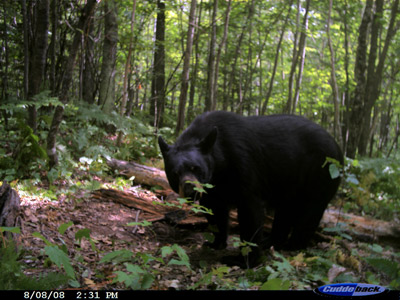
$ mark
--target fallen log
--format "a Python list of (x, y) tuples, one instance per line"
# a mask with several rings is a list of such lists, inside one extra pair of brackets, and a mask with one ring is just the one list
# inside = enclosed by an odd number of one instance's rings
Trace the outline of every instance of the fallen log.
[(112, 170), (117, 170), (121, 173), (119, 174), (129, 177), (135, 176), (134, 181), (140, 184), (144, 184), (150, 186), (158, 186), (165, 190), (171, 189), (170, 187), (164, 171), (159, 169), (143, 165), (133, 162), (129, 162), (121, 160), (111, 158), (107, 160), (107, 164)]
[(206, 221), (205, 217), (196, 214), (192, 211), (190, 206), (185, 204), (181, 205), (176, 199), (171, 199), (166, 202), (161, 201), (154, 196), (146, 197), (123, 191), (108, 189), (100, 189), (92, 193), (92, 198), (103, 201), (113, 201), (138, 210), (141, 210), (146, 213), (140, 218), (152, 222), (160, 221), (164, 220), (171, 223), (178, 224), (193, 224), (205, 223)]
[(320, 224), (325, 227), (335, 227), (339, 223), (347, 224), (342, 229), (344, 233), (346, 233), (362, 241), (373, 242), (380, 242), (392, 245), (396, 247), (400, 247), (400, 224), (396, 224), (395, 222), (390, 222), (359, 216), (349, 213), (343, 213), (338, 210), (328, 209), (325, 212)]
[[(196, 214), (190, 209), (190, 205), (181, 205), (172, 197), (165, 203), (153, 197), (143, 197), (122, 191), (101, 189), (92, 193), (93, 198), (103, 201), (113, 201), (144, 212), (141, 216), (141, 220), (146, 220), (151, 222), (166, 221), (174, 224), (185, 225), (199, 225), (207, 222), (205, 216), (201, 214)], [(340, 231), (349, 235), (358, 240), (366, 242), (380, 242), (398, 247), (400, 247), (400, 229), (398, 224), (372, 219), (362, 217), (347, 213), (339, 212), (338, 210), (328, 209), (324, 214), (320, 226), (326, 228), (334, 228), (339, 222), (347, 225), (341, 227)], [(236, 210), (232, 210), (230, 214), (231, 226), (238, 226)], [(271, 231), (273, 219), (272, 217), (267, 217), (264, 227), (267, 231)]]
[[(393, 222), (387, 222), (363, 217), (328, 209), (325, 212), (320, 225), (323, 227), (335, 227), (338, 222), (348, 224), (343, 228), (343, 232), (347, 233), (360, 240), (369, 240), (373, 242), (381, 241), (395, 245), (400, 246), (400, 225)], [(155, 168), (142, 165), (133, 162), (129, 162), (113, 159), (106, 161), (111, 168), (119, 170), (121, 174), (128, 176), (135, 176), (136, 182), (150, 186), (159, 186), (164, 189), (159, 192), (164, 196), (168, 195), (168, 199), (173, 201), (177, 196), (171, 189), (169, 185), (164, 171)], [(197, 222), (204, 222), (205, 218), (199, 219), (189, 219), (186, 224)], [(272, 227), (272, 219), (268, 218), (266, 222), (265, 227), (269, 229)], [(231, 221), (235, 224), (237, 224), (235, 211), (231, 215)]]

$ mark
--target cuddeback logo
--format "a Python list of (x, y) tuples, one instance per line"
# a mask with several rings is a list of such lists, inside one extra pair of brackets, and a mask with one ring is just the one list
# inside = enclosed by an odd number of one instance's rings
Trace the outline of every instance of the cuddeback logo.
[(380, 294), (386, 291), (386, 288), (376, 285), (368, 284), (354, 283), (341, 283), (337, 284), (326, 285), (318, 288), (317, 287), (316, 292), (320, 294), (343, 297), (344, 296), (366, 296)]

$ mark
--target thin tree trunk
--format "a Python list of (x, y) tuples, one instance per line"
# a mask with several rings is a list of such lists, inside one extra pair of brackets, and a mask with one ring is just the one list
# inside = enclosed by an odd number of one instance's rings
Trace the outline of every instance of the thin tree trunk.
[(360, 135), (360, 131), (362, 127), (362, 121), (363, 101), (365, 97), (365, 87), (366, 83), (365, 72), (367, 67), (366, 64), (367, 41), (368, 33), (368, 26), (371, 20), (371, 13), (373, 4), (373, 0), (367, 0), (361, 23), (359, 27), (358, 44), (356, 52), (355, 68), (354, 72), (355, 76), (356, 86), (350, 105), (352, 109), (350, 113), (349, 124), (349, 136), (347, 146), (347, 156), (350, 158), (355, 158)]
[(370, 55), (368, 65), (367, 81), (365, 95), (361, 133), (358, 148), (359, 155), (367, 155), (367, 147), (371, 129), (371, 117), (372, 109), (379, 97), (384, 65), (388, 51), (389, 46), (398, 28), (395, 24), (396, 17), (398, 13), (399, 0), (395, 0), (392, 5), (390, 22), (387, 31), (384, 46), (379, 56), (379, 61), (377, 66), (375, 69), (375, 65), (378, 49), (377, 42), (379, 33), (382, 27), (383, 0), (376, 0), (376, 10), (372, 24), (371, 38)]
[(201, 19), (202, 9), (202, 2), (201, 0), (200, 5), (197, 6), (199, 10), (198, 15), (196, 19), (195, 33), (194, 42), (194, 66), (191, 73), (189, 97), (188, 114), (187, 119), (190, 123), (194, 118), (194, 98), (196, 89), (196, 85), (199, 61), (200, 57), (199, 46), (199, 38), (201, 33), (199, 29)]
[(56, 96), (56, 47), (57, 39), (58, 19), (58, 15), (57, 11), (58, 7), (58, 0), (53, 0), (50, 7), (51, 9), (51, 42), (49, 47), (50, 67), (49, 79), (51, 94), (52, 92), (52, 96)]
[[(3, 40), (4, 44), (2, 46), (4, 53), (4, 72), (2, 69), (1, 72), (3, 73), (2, 80), (2, 91), (0, 99), (0, 103), (3, 101), (7, 102), (9, 99), (8, 84), (8, 80), (9, 52), (8, 40), (7, 19), (7, 9), (6, 2), (3, 2), (3, 17), (4, 23)], [(5, 129), (8, 130), (8, 121), (7, 112), (3, 110), (3, 114), (5, 123)], [(26, 7), (25, 10), (26, 12)]]
[[(253, 15), (253, 12), (252, 7), (254, 7), (254, 0), (252, 0), (252, 1), (248, 3), (248, 13), (245, 25), (243, 26), (242, 31), (239, 37), (237, 42), (236, 47), (234, 54), (234, 59), (231, 65), (230, 80), (229, 78), (227, 89), (227, 93), (229, 96), (226, 96), (226, 99), (229, 99), (230, 96), (233, 100), (233, 97), (234, 92), (233, 85), (233, 84), (235, 80), (237, 71), (236, 70), (237, 66), (237, 62), (240, 56), (241, 52), (241, 48), (244, 36), (247, 31), (250, 21)], [(225, 100), (223, 104), (224, 110), (226, 110), (228, 106), (228, 102)], [(233, 106), (233, 103), (231, 103), (231, 106)], [(232, 111), (234, 111), (234, 108), (232, 108)]]
[[(87, 27), (90, 18), (96, 6), (97, 2), (96, 0), (88, 0), (83, 10), (77, 25), (73, 40), (69, 50), (69, 56), (66, 63), (64, 75), (62, 81), (62, 86), (59, 97), (60, 101), (65, 104), (69, 101), (68, 95), (69, 90), (72, 80), (73, 72), (78, 51), (81, 39), (82, 32), (84, 32)], [(55, 110), (53, 118), (48, 135), (47, 140), (47, 153), (49, 157), (49, 166), (52, 167), (58, 163), (58, 158), (56, 150), (56, 138), (58, 134), (60, 125), (63, 118), (64, 106), (57, 106)]]
[(335, 59), (335, 55), (331, 39), (330, 30), (331, 17), (332, 5), (333, 0), (329, 0), (329, 6), (327, 26), (327, 31), (328, 45), (330, 52), (331, 60), (331, 84), (333, 97), (334, 109), (334, 137), (341, 143), (340, 116), (340, 103), (338, 87), (336, 77)]
[(219, 69), (220, 59), (222, 51), (225, 46), (227, 38), (229, 25), (230, 14), (231, 8), (231, 4), (232, 0), (228, 0), (228, 2), (225, 15), (224, 26), (224, 30), (223, 37), (219, 46), (216, 58), (215, 71), (214, 85), (213, 87), (214, 93), (213, 91), (215, 101), (212, 103), (212, 107), (211, 110), (215, 110), (216, 109), (218, 92), (218, 85)]
[(157, 11), (155, 48), (154, 56), (153, 69), (153, 74), (151, 92), (151, 96), (150, 115), (154, 116), (154, 120), (153, 124), (156, 129), (162, 126), (163, 117), (165, 102), (165, 48), (164, 44), (165, 40), (165, 3), (158, 0), (157, 3), (158, 11)]
[(298, 41), (300, 22), (300, 15), (301, 5), (300, 0), (297, 0), (297, 6), (296, 27), (296, 32), (294, 38), (293, 47), (292, 58), (291, 69), (289, 74), (288, 87), (288, 99), (285, 107), (283, 111), (285, 113), (291, 113), (291, 111), (293, 104), (293, 86), (295, 75), (298, 59), (298, 51), (297, 49), (298, 45)]
[[(299, 26), (297, 28), (293, 52), (293, 56), (291, 69), (289, 77), (289, 94), (284, 113), (294, 113), (299, 100), (299, 93), (301, 85), (303, 71), (305, 58), (305, 48), (308, 25), (308, 11), (309, 13), (310, 0), (307, 0), (306, 5), (305, 13), (303, 18), (302, 27), (299, 40), (298, 45), (296, 43), (299, 30)], [(293, 83), (295, 76), (297, 65), (299, 65), (299, 70), (296, 79), (295, 92), (293, 97)], [(300, 2), (298, 2), (297, 24), (299, 25), (299, 15), (301, 9)]]
[[(30, 53), (29, 66), (28, 99), (32, 101), (34, 96), (40, 93), (43, 79), (46, 61), (49, 20), (49, 0), (38, 1), (35, 16), (36, 14), (32, 43), (30, 47), (31, 51)], [(28, 124), (32, 128), (35, 133), (37, 129), (37, 114), (36, 107), (33, 105), (28, 108), (29, 115)]]
[[(135, 20), (136, 4), (136, 0), (134, 0), (133, 3), (132, 11), (131, 16), (131, 29), (129, 45), (128, 53), (125, 66), (125, 72), (123, 84), (123, 90), (122, 99), (120, 107), (120, 116), (124, 116), (126, 108), (126, 106), (128, 95), (128, 78), (130, 77), (131, 69), (131, 60), (133, 45), (134, 26)], [(121, 130), (118, 134), (117, 143), (118, 148), (121, 144), (122, 138), (122, 134)]]
[(117, 49), (118, 35), (117, 12), (117, 4), (115, 0), (108, 0), (104, 2), (105, 25), (104, 34), (103, 55), (101, 71), (101, 80), (99, 94), (99, 102), (104, 112), (109, 113), (112, 111), (115, 99), (115, 69)]
[(270, 81), (269, 80), (269, 85), (265, 100), (262, 106), (261, 115), (264, 115), (270, 98), (272, 94), (274, 80), (277, 68), (280, 50), (283, 38), (286, 31), (286, 27), (288, 22), (292, 7), (292, 2), (294, 1), (291, 1), (289, 5), (288, 13), (287, 13), (281, 32), (277, 46), (276, 51), (273, 68)]
[(93, 104), (95, 100), (95, 72), (94, 49), (94, 43), (93, 39), (94, 23), (92, 20), (88, 25), (87, 32), (83, 38), (84, 42), (83, 56), (82, 58), (83, 62), (82, 79), (82, 98), (86, 103)]
[(297, 75), (296, 80), (295, 94), (293, 104), (292, 113), (295, 113), (297, 105), (298, 105), (301, 85), (304, 66), (305, 61), (306, 45), (306, 41), (308, 26), (308, 15), (310, 3), (310, 0), (307, 0), (306, 4), (306, 8), (303, 20), (303, 24), (302, 31), (300, 35), (299, 48), (298, 53), (300, 61), (299, 62), (299, 70)]
[(207, 75), (207, 81), (206, 92), (204, 112), (209, 111), (213, 108), (212, 107), (215, 101), (214, 96), (215, 89), (214, 91), (215, 69), (215, 59), (216, 37), (216, 16), (218, 8), (218, 0), (214, 0), (212, 17), (211, 22), (211, 37), (210, 42), (208, 62)]
[(347, 17), (348, 19), (347, 13), (348, 5), (346, 0), (345, 1), (344, 14), (343, 18), (344, 30), (344, 44), (345, 52), (344, 65), (346, 77), (346, 81), (344, 95), (343, 94), (344, 99), (343, 104), (345, 106), (345, 110), (343, 114), (344, 116), (344, 127), (342, 133), (342, 143), (343, 141), (342, 147), (344, 154), (347, 155), (347, 146), (349, 131), (349, 127), (350, 119), (349, 121), (350, 113), (350, 94), (349, 89), (350, 91), (349, 68), (349, 45), (348, 36)]
[(194, 29), (195, 16), (197, 0), (192, 0), (191, 3), (187, 36), (186, 49), (184, 56), (184, 62), (182, 76), (181, 90), (180, 94), (178, 112), (178, 120), (176, 128), (176, 136), (183, 130), (185, 117), (185, 109), (186, 105), (188, 84), (189, 78), (190, 58), (192, 50), (193, 43)]

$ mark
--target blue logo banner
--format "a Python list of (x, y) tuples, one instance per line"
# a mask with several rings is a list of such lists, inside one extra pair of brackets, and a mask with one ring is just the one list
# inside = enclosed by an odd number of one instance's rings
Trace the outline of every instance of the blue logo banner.
[(367, 296), (380, 294), (386, 291), (386, 288), (378, 285), (358, 283), (340, 283), (336, 284), (325, 285), (320, 287), (316, 289), (317, 292), (326, 295), (337, 296), (341, 297), (352, 296)]

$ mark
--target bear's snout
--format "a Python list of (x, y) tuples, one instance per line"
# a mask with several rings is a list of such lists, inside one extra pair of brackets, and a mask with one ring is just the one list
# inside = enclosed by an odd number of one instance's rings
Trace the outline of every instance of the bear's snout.
[(196, 190), (195, 188), (201, 186), (198, 184), (198, 180), (194, 175), (190, 174), (191, 175), (186, 175), (182, 177), (179, 187), (179, 193), (180, 197), (189, 198), (191, 198), (191, 200), (197, 200), (201, 198), (201, 193), (197, 191)]

